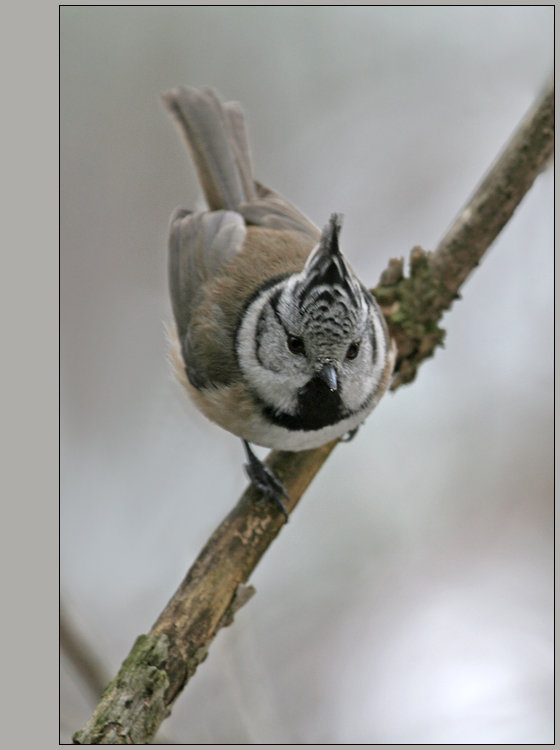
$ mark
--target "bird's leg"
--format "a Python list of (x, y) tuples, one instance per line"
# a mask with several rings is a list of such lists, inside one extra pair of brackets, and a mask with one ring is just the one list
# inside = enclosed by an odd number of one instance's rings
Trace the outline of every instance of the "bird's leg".
[(248, 460), (244, 467), (249, 478), (254, 486), (263, 493), (264, 498), (274, 502), (288, 521), (288, 515), (287, 507), (282, 499), (282, 495), (289, 500), (289, 497), (285, 489), (273, 472), (269, 470), (259, 458), (255, 455), (247, 441), (243, 440)]

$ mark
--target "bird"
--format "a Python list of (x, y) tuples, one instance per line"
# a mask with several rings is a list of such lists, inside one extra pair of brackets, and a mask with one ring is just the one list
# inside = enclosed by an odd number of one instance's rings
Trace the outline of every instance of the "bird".
[(251, 444), (287, 451), (300, 451), (318, 447), (336, 438), (351, 438), (389, 387), (397, 353), (381, 311), (369, 290), (359, 280), (340, 249), (342, 215), (333, 212), (322, 232), (284, 197), (255, 180), (244, 114), (238, 102), (224, 102), (213, 89), (182, 86), (163, 93), (161, 98), (190, 150), (206, 202), (205, 210), (175, 209), (170, 220), (168, 248), (168, 280), (174, 322), (169, 335), (175, 373), (197, 408), (209, 419), (242, 439), (247, 457), (246, 472), (253, 485), (288, 519), (285, 487), (253, 452)]

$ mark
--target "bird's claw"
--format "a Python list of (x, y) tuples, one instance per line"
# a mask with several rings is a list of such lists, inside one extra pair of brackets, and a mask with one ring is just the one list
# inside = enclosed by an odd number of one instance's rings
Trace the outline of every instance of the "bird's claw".
[(349, 442), (354, 438), (358, 431), (360, 427), (360, 424), (359, 426), (349, 431), (341, 438), (341, 442)]
[(288, 510), (282, 498), (290, 499), (285, 488), (274, 474), (252, 451), (246, 440), (243, 441), (249, 462), (243, 465), (247, 474), (252, 483), (263, 495), (265, 500), (273, 501), (288, 521)]

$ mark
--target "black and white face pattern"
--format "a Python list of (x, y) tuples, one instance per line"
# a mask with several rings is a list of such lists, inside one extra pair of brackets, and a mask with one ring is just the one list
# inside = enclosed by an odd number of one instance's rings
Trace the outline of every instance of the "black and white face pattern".
[(346, 263), (338, 247), (339, 220), (333, 216), (319, 244), (311, 254), (303, 271), (266, 288), (254, 298), (244, 315), (237, 334), (237, 356), (242, 371), (266, 418), (274, 424), (290, 430), (314, 431), (340, 422), (367, 409), (374, 397), (386, 362), (387, 342), (380, 312), (370, 293), (362, 286)]

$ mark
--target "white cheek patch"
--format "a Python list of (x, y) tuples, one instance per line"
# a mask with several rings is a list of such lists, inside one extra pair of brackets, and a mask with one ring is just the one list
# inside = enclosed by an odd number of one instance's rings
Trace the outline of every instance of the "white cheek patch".
[(262, 365), (257, 354), (257, 328), (263, 310), (277, 290), (286, 283), (282, 281), (267, 290), (260, 295), (250, 304), (245, 313), (237, 334), (236, 345), (236, 352), (240, 368), (251, 387), (264, 402), (276, 410), (294, 413), (297, 406), (297, 396), (299, 389), (303, 387), (309, 378), (305, 374), (268, 369)]
[(373, 342), (370, 341), (371, 332), (367, 332), (368, 341), (364, 345), (358, 358), (345, 366), (345, 375), (342, 379), (341, 397), (344, 405), (349, 411), (358, 411), (369, 402), (376, 391), (383, 376), (387, 359), (387, 341), (384, 328), (376, 313), (376, 309), (370, 309), (369, 314), (373, 329)]

